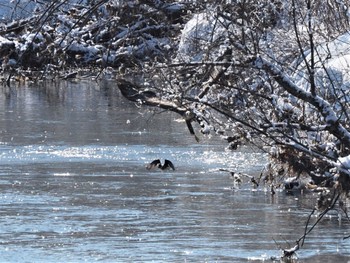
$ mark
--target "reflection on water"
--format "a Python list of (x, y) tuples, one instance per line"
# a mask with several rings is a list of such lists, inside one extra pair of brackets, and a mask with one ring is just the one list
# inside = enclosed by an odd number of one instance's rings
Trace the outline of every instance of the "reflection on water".
[[(263, 189), (252, 191), (245, 183), (241, 189), (234, 188), (230, 176), (217, 168), (229, 167), (244, 172), (258, 174), (265, 162), (265, 156), (247, 147), (235, 152), (224, 151), (224, 145), (216, 139), (202, 138), (201, 144), (197, 144), (175, 114), (157, 114), (145, 109), (139, 109), (123, 99), (115, 88), (107, 83), (86, 83), (76, 84), (61, 82), (32, 87), (1, 88), (0, 103), (0, 252), (3, 262), (80, 262), (84, 261), (121, 262), (216, 262), (253, 262), (270, 261), (270, 257), (279, 256), (278, 245), (287, 246), (287, 241), (297, 240), (304, 232), (303, 224), (312, 208), (315, 195), (289, 195), (279, 192), (273, 197)], [(336, 214), (328, 217), (316, 228), (299, 253), (300, 262), (347, 262), (350, 255), (350, 240), (342, 240), (349, 232), (349, 224), (344, 220), (340, 225)], [(166, 158), (173, 161), (177, 169), (173, 172), (147, 171), (144, 165), (156, 158)]]

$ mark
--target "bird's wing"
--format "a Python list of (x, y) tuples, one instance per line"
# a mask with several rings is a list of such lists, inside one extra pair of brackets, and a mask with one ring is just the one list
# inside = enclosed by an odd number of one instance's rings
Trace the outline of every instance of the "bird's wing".
[(172, 162), (168, 160), (165, 160), (165, 162), (163, 168), (163, 169), (170, 168), (174, 170), (175, 170), (175, 168)]
[(152, 169), (156, 167), (159, 167), (161, 163), (159, 159), (157, 159), (153, 161), (146, 166), (146, 167), (148, 170)]

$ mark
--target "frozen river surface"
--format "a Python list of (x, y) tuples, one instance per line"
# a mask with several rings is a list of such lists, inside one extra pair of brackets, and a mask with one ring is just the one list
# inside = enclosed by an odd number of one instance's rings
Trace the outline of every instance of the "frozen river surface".
[[(235, 152), (225, 151), (225, 145), (220, 140), (203, 138), (199, 144), (190, 136), (185, 126), (176, 115), (165, 113), (155, 115), (144, 107), (140, 109), (121, 98), (116, 87), (107, 83), (84, 83), (76, 84), (63, 82), (56, 85), (43, 84), (27, 87), (0, 88), (0, 250), (1, 262), (235, 262), (271, 262), (270, 257), (278, 257), (280, 253), (277, 243), (284, 248), (297, 239), (304, 233), (304, 224), (313, 206), (314, 195), (290, 195), (280, 192), (273, 196), (262, 188), (252, 191), (248, 183), (238, 189), (234, 187), (229, 175), (217, 169), (230, 168), (255, 175), (260, 172), (266, 160), (264, 155), (244, 147)], [(350, 250), (350, 239), (343, 240), (344, 236), (349, 235), (349, 224), (344, 220), (340, 225), (335, 214), (326, 218), (314, 231), (298, 254), (300, 262), (349, 262)], [(145, 170), (146, 163), (158, 158), (173, 160), (177, 170), (168, 172)]]

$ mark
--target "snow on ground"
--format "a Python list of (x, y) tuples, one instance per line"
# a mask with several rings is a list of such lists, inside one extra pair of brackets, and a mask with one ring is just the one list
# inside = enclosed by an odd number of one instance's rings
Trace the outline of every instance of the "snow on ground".
[[(216, 58), (218, 54), (212, 49), (214, 45), (218, 45), (222, 44), (220, 40), (227, 34), (225, 29), (219, 21), (217, 21), (217, 18), (212, 15), (208, 12), (203, 13), (195, 14), (191, 20), (187, 22), (182, 32), (178, 50), (177, 60), (181, 61), (192, 62), (199, 62), (205, 59)], [(209, 46), (211, 49), (209, 53), (208, 50)], [(220, 48), (217, 48), (218, 52), (220, 52)]]
[(347, 169), (350, 169), (350, 156), (347, 156), (339, 158), (339, 162), (341, 165), (343, 167)]
[[(315, 63), (316, 61), (315, 70), (316, 84), (320, 92), (327, 96), (332, 95), (333, 88), (347, 90), (350, 86), (350, 75), (348, 74), (350, 70), (350, 33), (345, 33), (334, 40), (321, 45), (316, 48), (315, 56)], [(308, 74), (304, 62), (299, 64), (294, 77), (297, 82), (298, 86), (303, 87), (307, 90), (309, 89), (309, 83)], [(306, 60), (311, 61), (310, 53)]]

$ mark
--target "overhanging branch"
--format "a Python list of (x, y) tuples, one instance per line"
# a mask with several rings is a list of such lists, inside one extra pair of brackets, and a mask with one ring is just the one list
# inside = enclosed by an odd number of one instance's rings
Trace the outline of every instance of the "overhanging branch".
[(323, 117), (325, 121), (327, 126), (327, 130), (341, 141), (345, 145), (350, 148), (350, 134), (348, 130), (339, 122), (339, 119), (329, 103), (320, 97), (312, 95), (311, 93), (304, 90), (297, 86), (285, 72), (278, 66), (268, 61), (261, 57), (259, 57), (255, 63), (256, 67), (264, 70), (286, 91), (297, 98), (309, 103), (315, 107), (320, 113)]

